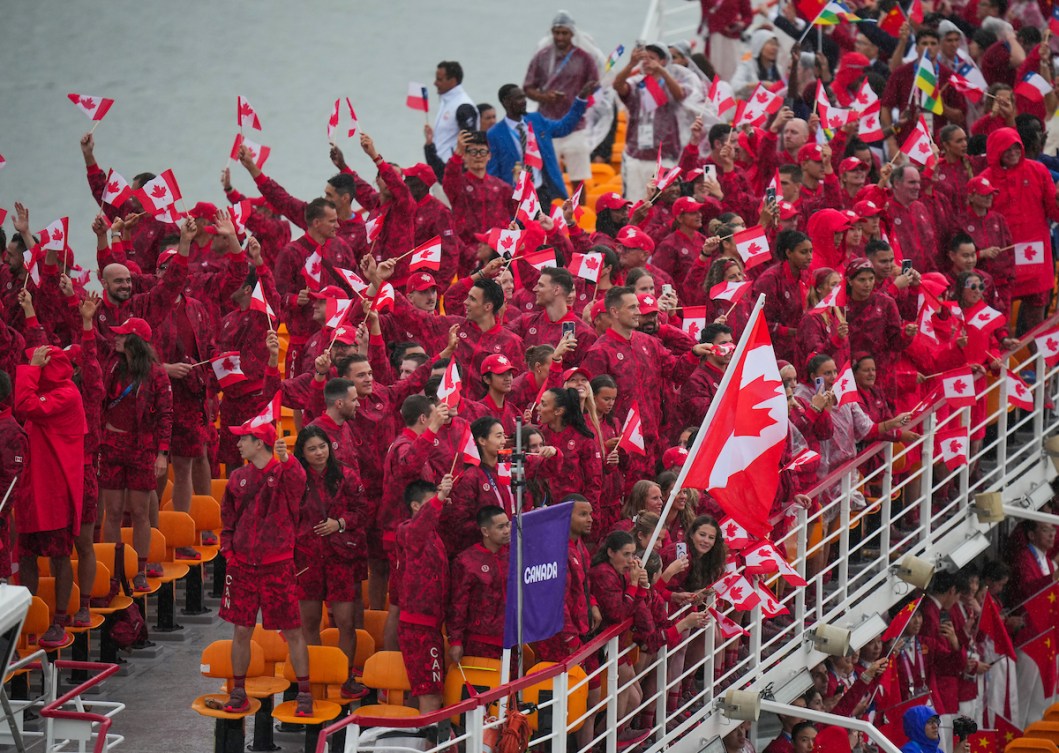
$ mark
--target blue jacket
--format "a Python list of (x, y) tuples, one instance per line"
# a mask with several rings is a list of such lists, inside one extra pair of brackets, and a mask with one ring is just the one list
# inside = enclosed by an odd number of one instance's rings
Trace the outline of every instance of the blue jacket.
[[(527, 113), (524, 117), (524, 122), (531, 124), (540, 150), (545, 172), (558, 192), (564, 199), (568, 197), (557, 157), (552, 144), (552, 139), (565, 136), (573, 132), (585, 112), (587, 101), (577, 97), (568, 113), (562, 119), (556, 120), (547, 119), (538, 113)], [(513, 185), (513, 172), (516, 163), (522, 162), (522, 156), (505, 118), (499, 120), (487, 133), (491, 155), (486, 171), (491, 175)]]

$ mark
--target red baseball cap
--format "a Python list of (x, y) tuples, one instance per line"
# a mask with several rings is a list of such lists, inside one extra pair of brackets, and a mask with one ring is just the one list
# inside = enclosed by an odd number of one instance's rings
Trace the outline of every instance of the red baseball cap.
[(779, 215), (780, 220), (788, 220), (797, 217), (799, 213), (795, 205), (789, 202), (780, 200), (778, 203)]
[(192, 217), (196, 219), (203, 219), (212, 220), (217, 213), (218, 210), (215, 204), (200, 201), (193, 206), (188, 213)]
[(595, 207), (597, 214), (602, 210), (617, 209), (629, 206), (632, 202), (623, 198), (621, 195), (615, 192), (607, 192), (598, 197)]
[(869, 166), (861, 160), (856, 157), (851, 156), (842, 160), (839, 167), (839, 174), (854, 170), (862, 170), (866, 172), (869, 170)]
[(178, 254), (178, 248), (167, 248), (160, 253), (156, 260), (156, 268), (168, 262), (170, 259)]
[(423, 182), (427, 188), (431, 187), (437, 182), (436, 175), (430, 167), (423, 163), (418, 163), (409, 167), (403, 169), (402, 173), (404, 177), (412, 177), (417, 178)]
[(605, 300), (602, 297), (594, 302), (590, 311), (590, 319), (594, 321), (606, 312)]
[(850, 227), (860, 221), (861, 219), (856, 213), (850, 210), (843, 210), (842, 213), (847, 219)]
[(635, 226), (627, 225), (620, 230), (616, 238), (617, 242), (621, 245), (630, 248), (638, 248), (651, 253), (655, 247), (654, 241), (646, 233)]
[(799, 163), (807, 161), (812, 161), (823, 162), (823, 151), (820, 145), (816, 144), (805, 144), (799, 149), (797, 157)]
[(692, 183), (696, 180), (704, 175), (705, 171), (701, 168), (695, 168), (685, 173), (683, 177), (683, 182)]
[(588, 371), (580, 367), (574, 367), (564, 371), (561, 376), (561, 381), (564, 383), (572, 378), (577, 374), (581, 374), (586, 380), (591, 381), (592, 377)]
[(346, 291), (334, 285), (329, 285), (318, 291), (309, 290), (308, 294), (310, 298), (319, 299), (343, 299), (348, 297)]
[(663, 468), (667, 469), (683, 466), (689, 454), (686, 448), (677, 446), (669, 448), (663, 453), (662, 460)]
[(869, 200), (863, 200), (855, 203), (853, 211), (861, 220), (880, 215), (883, 211), (881, 207)]
[(275, 445), (277, 438), (277, 433), (275, 427), (272, 423), (265, 423), (255, 426), (253, 424), (253, 418), (239, 426), (228, 426), (229, 430), (236, 436), (241, 436), (248, 435), (258, 438), (270, 447)]
[(972, 193), (983, 196), (999, 193), (999, 189), (990, 182), (986, 177), (979, 175), (971, 179), (967, 184), (967, 189), (968, 193)]
[(416, 292), (428, 290), (431, 288), (436, 288), (437, 284), (433, 276), (425, 272), (417, 272), (410, 276), (407, 282), (406, 287), (407, 291), (412, 292)]
[(496, 374), (502, 374), (517, 369), (508, 357), (502, 354), (491, 354), (483, 360), (481, 368), (482, 375), (489, 373)]
[(637, 294), (637, 299), (639, 303), (640, 314), (644, 315), (658, 312), (657, 298), (652, 294), (646, 293), (648, 294)]
[(334, 342), (341, 343), (347, 345), (355, 345), (357, 337), (356, 329), (352, 327), (343, 325), (335, 328)]
[(673, 203), (672, 213), (674, 217), (683, 213), (694, 213), (700, 211), (704, 204), (695, 202), (691, 197), (680, 197)]
[(152, 337), (152, 330), (150, 326), (144, 319), (136, 317), (130, 317), (123, 324), (110, 328), (110, 332), (117, 335), (127, 335), (132, 334), (137, 336), (144, 340), (149, 342)]

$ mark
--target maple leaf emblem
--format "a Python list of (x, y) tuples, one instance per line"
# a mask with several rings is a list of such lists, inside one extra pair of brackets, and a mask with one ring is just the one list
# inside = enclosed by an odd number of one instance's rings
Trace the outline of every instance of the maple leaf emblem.
[(865, 118), (865, 124), (867, 129), (874, 129), (876, 126), (877, 120), (875, 115)]
[(321, 264), (318, 262), (314, 262), (310, 268), (310, 273), (314, 276), (319, 276), (321, 271)]
[(80, 97), (80, 103), (84, 108), (91, 109), (95, 109), (96, 105), (95, 101), (90, 97)]
[(843, 378), (840, 383), (840, 390), (843, 392), (847, 391), (848, 387), (848, 378)]
[(987, 322), (991, 320), (991, 315), (987, 312), (983, 311), (976, 317), (983, 322)]
[(967, 386), (965, 382), (961, 379), (958, 379), (952, 383), (951, 387), (953, 391), (961, 395), (965, 390)]
[(1032, 246), (1029, 245), (1024, 248), (1023, 253), (1024, 257), (1028, 260), (1033, 260), (1036, 255), (1036, 249)]
[(693, 322), (688, 329), (688, 335), (697, 341), (700, 328), (697, 322)]
[(829, 119), (829, 125), (833, 128), (839, 128), (842, 124), (842, 120), (839, 116), (835, 115)]
[(733, 586), (728, 590), (727, 594), (731, 601), (736, 602), (743, 600), (742, 586)]
[(599, 259), (593, 256), (589, 256), (584, 260), (584, 264), (588, 269), (593, 270), (597, 269), (599, 265)]
[(747, 248), (748, 253), (751, 255), (755, 255), (762, 251), (762, 247), (755, 242), (752, 242)]
[(163, 185), (159, 184), (159, 185), (154, 186), (150, 194), (152, 197), (160, 199), (168, 195), (167, 188)]
[(737, 529), (734, 523), (731, 523), (726, 527), (725, 534), (727, 538), (734, 538), (737, 532)]
[(1045, 343), (1049, 350), (1053, 352), (1059, 349), (1059, 343), (1052, 336), (1046, 339)]
[(930, 151), (929, 146), (924, 142), (920, 142), (917, 147), (918, 151), (923, 152), (921, 153), (926, 153)]
[(509, 235), (500, 241), (499, 245), (506, 250), (510, 250), (513, 244), (513, 240)]
[(762, 91), (757, 94), (755, 98), (758, 102), (765, 103), (769, 100), (768, 94)]
[(644, 299), (644, 303), (649, 306), (654, 304), (654, 299), (650, 296), (645, 296)]
[(949, 449), (951, 454), (957, 454), (961, 451), (962, 447), (961, 443), (957, 440), (953, 439), (949, 445)]
[(1016, 383), (1015, 388), (1016, 393), (1020, 396), (1023, 396), (1026, 392), (1026, 387), (1021, 383)]
[(116, 194), (119, 190), (119, 185), (117, 181), (115, 181), (107, 184), (107, 192), (110, 194)]
[(227, 372), (231, 372), (235, 370), (235, 365), (231, 358), (225, 358), (221, 363), (222, 369)]
[(860, 104), (867, 104), (868, 100), (868, 95), (863, 91), (857, 94), (856, 101)]
[(240, 107), (239, 112), (240, 115), (249, 117), (253, 114), (253, 110), (248, 103), (244, 102)]
[(499, 355), (497, 359), (498, 363), (505, 365), (509, 363), (508, 359), (503, 355)]
[(747, 395), (748, 410), (736, 416), (733, 436), (760, 437), (767, 427), (774, 425), (775, 421), (771, 416), (771, 407), (768, 401), (775, 396), (782, 382), (776, 380), (767, 380), (762, 374), (740, 390)]

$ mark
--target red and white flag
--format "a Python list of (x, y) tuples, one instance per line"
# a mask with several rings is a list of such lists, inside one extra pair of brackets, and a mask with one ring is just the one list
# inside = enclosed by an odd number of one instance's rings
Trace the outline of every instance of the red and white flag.
[(114, 170), (109, 169), (101, 201), (115, 208), (119, 207), (133, 195), (132, 189), (124, 178)]
[(446, 405), (451, 409), (457, 407), (459, 403), (462, 390), (462, 381), (459, 370), (457, 366), (455, 358), (451, 358), (447, 367), (441, 381), (438, 386), (436, 393), (439, 403)]
[(147, 182), (139, 189), (134, 191), (134, 195), (138, 198), (145, 211), (153, 215), (159, 213), (183, 198), (172, 170), (165, 170), (152, 180)]
[(1004, 314), (997, 310), (986, 305), (973, 316), (966, 319), (966, 325), (987, 334), (1000, 327), (1005, 324), (1006, 318)]
[(358, 129), (359, 122), (350, 98), (345, 98), (345, 99), (350, 115), (351, 120), (349, 129), (347, 131), (347, 137), (353, 137)]
[(474, 438), (470, 429), (470, 424), (465, 424), (461, 438), (459, 448), (460, 455), (463, 463), (478, 466), (481, 464), (481, 457)]
[(237, 125), (241, 128), (248, 126), (256, 130), (261, 130), (261, 123), (258, 115), (255, 109), (244, 96), (239, 95), (237, 98)]
[(764, 229), (760, 226), (755, 226), (734, 234), (732, 239), (744, 264), (744, 268), (749, 270), (771, 259), (770, 249)]
[(707, 101), (714, 105), (719, 116), (736, 107), (736, 102), (733, 91), (730, 84), (719, 76), (716, 76), (711, 83), (707, 95)]
[(951, 407), (958, 408), (974, 406), (976, 402), (973, 372), (969, 367), (962, 367), (945, 372), (940, 375), (943, 396)]
[(46, 250), (52, 250), (61, 251), (68, 247), (68, 235), (69, 217), (63, 217), (51, 223), (45, 228), (36, 234), (39, 239), (39, 247)]
[[(518, 229), (511, 230), (507, 228), (495, 229), (496, 233), (496, 249), (502, 256), (507, 257), (516, 253), (521, 241), (522, 231)], [(490, 240), (492, 240), (492, 231), (490, 231)]]
[(258, 170), (262, 169), (270, 155), (270, 147), (259, 144), (245, 137), (241, 134), (237, 134), (229, 157), (235, 160), (239, 160), (239, 151), (241, 146), (245, 146)]
[(539, 252), (525, 253), (521, 258), (529, 264), (539, 271), (551, 267), (556, 267), (557, 263), (555, 253), (553, 249), (547, 249)]
[(771, 530), (769, 514), (779, 481), (778, 469), (786, 444), (788, 429), (787, 403), (767, 325), (757, 308), (745, 329), (734, 358), (726, 369), (725, 378), (706, 415), (681, 471), (680, 486), (707, 490), (723, 509), (750, 533), (764, 539)]
[(531, 168), (538, 169), (543, 169), (543, 161), (535, 134), (531, 123), (526, 120), (526, 145), (524, 151), (523, 158), (524, 166)]
[(597, 283), (602, 264), (603, 256), (598, 253), (581, 254), (573, 253), (568, 266), (568, 270), (573, 274), (581, 278), (594, 283)]
[(189, 215), (177, 208), (175, 204), (170, 205), (160, 209), (153, 215), (156, 220), (163, 223), (177, 224)]
[(743, 628), (737, 623), (729, 618), (721, 612), (712, 608), (708, 608), (708, 612), (714, 620), (724, 640), (739, 636), (748, 636), (749, 632)]
[(761, 598), (747, 579), (741, 573), (733, 572), (723, 576), (713, 584), (712, 588), (718, 597), (727, 601), (737, 610), (744, 611), (750, 611), (761, 602)]
[(0, 208), (0, 226), (2, 226), (8, 214), (8, 212), (6, 209)]
[(353, 299), (331, 298), (326, 298), (326, 319), (324, 326), (330, 329), (335, 329), (347, 321), (353, 303)]
[(764, 582), (760, 581), (756, 584), (756, 595), (760, 598), (761, 602), (762, 615), (767, 618), (771, 618), (789, 613), (789, 609), (778, 601), (773, 593)]
[(340, 99), (336, 99), (333, 104), (332, 110), (328, 120), (327, 129), (327, 136), (329, 143), (334, 143), (334, 134), (338, 126), (340, 118)]
[(1016, 267), (1039, 265), (1044, 254), (1044, 244), (1040, 241), (1034, 242), (1016, 243), (1014, 249), (1015, 263)]
[(637, 403), (634, 400), (627, 415), (617, 447), (631, 454), (634, 453), (646, 456), (645, 443), (641, 418)]
[(949, 470), (954, 470), (968, 463), (969, 436), (967, 428), (961, 428), (940, 432), (936, 435), (935, 444), (935, 455), (942, 460)]
[(362, 279), (359, 275), (352, 271), (336, 267), (335, 271), (341, 276), (354, 292), (363, 296), (370, 285)]
[(684, 306), (682, 310), (682, 330), (697, 343), (702, 331), (706, 327), (707, 310), (707, 306)]
[(510, 487), (512, 483), (512, 466), (510, 462), (498, 462), (496, 468), (496, 480), (500, 485)]
[(827, 115), (832, 106), (829, 98), (827, 94), (823, 83), (817, 79), (815, 94), (815, 102), (818, 115), (822, 124), (827, 125)]
[(216, 378), (221, 388), (225, 389), (232, 385), (249, 380), (241, 369), (239, 351), (230, 351), (216, 356), (210, 360)]
[(880, 115), (881, 109), (881, 105), (877, 99), (874, 103), (860, 113), (860, 119), (858, 131), (858, 137), (867, 142), (873, 142), (881, 140), (885, 135), (882, 129)]
[(318, 290), (322, 287), (323, 263), (322, 257), (317, 248), (306, 259), (301, 274), (308, 284), (309, 288), (313, 290)]
[(746, 574), (761, 574), (778, 573), (790, 586), (799, 587), (807, 586), (807, 581), (796, 571), (770, 541), (761, 541), (743, 551), (742, 555), (746, 564)]
[(1034, 407), (1034, 402), (1031, 390), (1024, 380), (1014, 372), (1007, 368), (1005, 375), (1007, 398), (1008, 402), (1020, 408), (1031, 411)]
[(1059, 358), (1059, 328), (1036, 337), (1034, 341), (1038, 352), (1042, 354), (1049, 366), (1054, 364), (1055, 359)]
[(7, 162), (3, 155), (0, 155), (0, 170), (2, 170), (4, 166), (5, 167)]
[(236, 204), (229, 206), (228, 210), (229, 216), (233, 223), (238, 234), (244, 234), (246, 230), (246, 224), (253, 212), (253, 205), (250, 199), (244, 199)]
[(752, 286), (752, 281), (731, 281), (720, 283), (711, 287), (709, 294), (711, 300), (725, 300), (732, 304), (736, 304)]
[(72, 102), (92, 121), (101, 121), (115, 102), (115, 100), (106, 98), (70, 93), (67, 98)]
[(379, 236), (383, 227), (383, 223), (385, 215), (380, 215), (366, 221), (365, 226), (367, 241), (371, 243), (375, 242)]
[(550, 216), (556, 230), (568, 236), (569, 234), (569, 229), (563, 213), (562, 205), (555, 205), (552, 209)]
[(815, 313), (822, 313), (826, 312), (833, 307), (845, 307), (847, 304), (845, 288), (844, 284), (841, 283), (834, 286), (828, 294), (823, 297), (811, 311)]
[(785, 466), (780, 470), (794, 470), (803, 468), (817, 461), (819, 461), (820, 457), (819, 453), (809, 449), (805, 449), (795, 457)]
[(396, 296), (395, 291), (391, 283), (386, 282), (378, 291), (372, 302), (372, 310), (379, 311), (392, 311), (395, 305)]
[(275, 313), (266, 299), (263, 290), (260, 280), (258, 280), (253, 291), (249, 307), (252, 311), (259, 311), (267, 315), (274, 327), (276, 319)]
[(880, 101), (878, 96), (871, 87), (867, 79), (864, 79), (852, 104), (853, 108), (859, 112), (863, 113)]
[(732, 551), (740, 551), (744, 549), (752, 543), (753, 538), (741, 525), (729, 516), (722, 519), (718, 524), (727, 548)]
[(738, 102), (733, 127), (739, 128), (745, 125), (760, 127), (764, 125), (770, 115), (776, 112), (782, 107), (783, 97), (759, 83), (748, 100)]
[(541, 211), (541, 206), (536, 192), (528, 171), (522, 171), (519, 175), (512, 198), (518, 202), (516, 217), (523, 222), (534, 220)]
[(26, 249), (23, 253), (23, 264), (30, 279), (37, 285), (41, 284), (40, 263), (44, 257), (44, 253), (39, 245), (35, 245), (32, 249)]
[(839, 368), (837, 378), (832, 386), (831, 391), (835, 397), (836, 405), (839, 406), (857, 402), (858, 398), (858, 392), (851, 363), (846, 363), (843, 367)]
[(439, 236), (436, 236), (413, 249), (409, 266), (409, 271), (416, 271), (420, 269), (427, 268), (436, 271), (440, 270), (442, 255), (442, 244)]
[(932, 138), (921, 115), (914, 129), (901, 147), (901, 151), (908, 156), (910, 160), (925, 166), (931, 164), (934, 160), (932, 148)]
[(655, 76), (645, 76), (639, 84), (640, 94), (640, 104), (645, 113), (651, 113), (659, 107), (663, 106), (667, 103), (669, 98), (665, 88)]
[(827, 119), (823, 122), (826, 128), (832, 131), (835, 131), (849, 124), (858, 122), (860, 117), (858, 113), (851, 109), (847, 108), (829, 107)]
[(276, 392), (272, 399), (258, 415), (243, 424), (249, 428), (254, 428), (268, 424), (274, 423), (281, 417), (282, 405), (282, 390)]
[(408, 86), (408, 91), (406, 101), (406, 106), (414, 110), (425, 112), (429, 112), (429, 101), (427, 91), (427, 87), (417, 82), (410, 82)]
[(1042, 75), (1032, 71), (1025, 74), (1020, 82), (1015, 87), (1013, 92), (1017, 95), (1021, 95), (1035, 102), (1041, 102), (1049, 94), (1053, 91), (1053, 86)]

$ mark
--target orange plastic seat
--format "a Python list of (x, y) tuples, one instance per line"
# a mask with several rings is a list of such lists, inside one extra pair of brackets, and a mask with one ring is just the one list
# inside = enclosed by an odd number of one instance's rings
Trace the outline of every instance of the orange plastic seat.
[(387, 610), (380, 610), (364, 609), (364, 630), (370, 634), (375, 644), (377, 650), (381, 650), (385, 646), (384, 635), (385, 624), (388, 614)]
[[(187, 564), (174, 562), (169, 556), (171, 550), (165, 537), (158, 528), (152, 528), (150, 542), (147, 557), (148, 562), (158, 563), (162, 565), (163, 575), (159, 578), (148, 578), (149, 585), (158, 586), (178, 580), (188, 575), (189, 568)], [(128, 546), (133, 544), (133, 528), (124, 526), (121, 530), (122, 541)]]
[[(320, 725), (337, 717), (341, 712), (341, 707), (338, 703), (326, 700), (328, 685), (342, 684), (348, 677), (348, 663), (345, 655), (340, 649), (329, 646), (308, 646), (310, 688), (314, 700), (312, 717), (295, 716), (297, 701), (288, 701), (276, 707), (272, 715), (277, 720), (291, 724)], [(284, 678), (293, 683), (297, 678), (291, 663), (287, 662), (284, 669)]]
[(1054, 742), (1050, 740), (1028, 737), (1019, 738), (1007, 744), (1004, 749), (1005, 753), (1059, 753), (1059, 749)]
[(410, 690), (410, 684), (401, 653), (397, 651), (378, 651), (365, 662), (362, 683), (370, 688), (386, 692), (386, 702), (363, 706), (353, 711), (352, 716), (379, 717), (396, 718), (418, 716), (418, 710), (404, 705), (404, 694)]
[[(356, 629), (356, 651), (353, 664), (357, 667), (363, 667), (368, 658), (376, 652), (376, 645), (374, 640), (370, 634), (365, 630), (361, 629)], [(322, 645), (329, 646), (338, 647), (339, 629), (333, 627), (325, 630), (321, 631), (321, 639)]]
[[(573, 666), (568, 673), (570, 690), (568, 697), (567, 725), (571, 725), (575, 720), (584, 715), (587, 709), (588, 695), (588, 683), (584, 681), (587, 676), (584, 670), (579, 666)], [(542, 690), (551, 693), (553, 686), (553, 680), (549, 679), (529, 687), (523, 692), (523, 702), (538, 704)], [(541, 672), (556, 664), (552, 662), (540, 662), (528, 670), (527, 675)], [(538, 716), (536, 712), (528, 716), (528, 721), (533, 732), (538, 730)], [(574, 726), (568, 728), (568, 732), (574, 732), (582, 726), (583, 721)], [(580, 686), (575, 688), (579, 682)]]
[[(234, 672), (231, 661), (231, 640), (219, 640), (210, 644), (203, 650), (200, 660), (200, 671), (205, 677), (222, 678), (231, 681)], [(251, 697), (249, 709), (243, 712), (233, 714), (218, 708), (210, 708), (208, 703), (212, 701), (221, 706), (229, 699), (227, 693), (221, 694), (208, 694), (197, 697), (190, 707), (201, 715), (223, 721), (242, 719), (257, 712), (261, 705), (259, 700)], [(251, 640), (250, 662), (247, 672), (247, 678), (260, 676), (264, 669), (263, 651), (259, 645)]]
[[(451, 706), (464, 700), (470, 696), (466, 683), (468, 683), (479, 692), (498, 687), (500, 682), (502, 664), (500, 660), (482, 657), (464, 656), (458, 666), (454, 664), (447, 670), (443, 691), (443, 702), (445, 706)], [(455, 724), (461, 724), (460, 716), (453, 716), (450, 720)], [(490, 709), (490, 714), (496, 714), (495, 710)]]
[[(90, 596), (93, 599), (100, 599), (109, 595), (111, 586), (111, 571), (109, 567), (97, 561), (96, 573)], [(91, 606), (90, 611), (95, 615), (105, 616), (128, 607), (133, 603), (131, 597), (125, 595), (119, 589), (118, 593), (110, 598), (106, 606), (99, 607)]]
[[(189, 513), (195, 522), (197, 542), (201, 540), (201, 534), (205, 531), (210, 531), (218, 535), (222, 525), (221, 519), (220, 504), (213, 496), (203, 495), (192, 495)], [(210, 562), (219, 555), (219, 546), (215, 545), (208, 546), (197, 544), (193, 547), (201, 553), (201, 563)]]
[[(38, 640), (51, 625), (52, 619), (52, 612), (45, 601), (39, 596), (33, 596), (19, 637), (18, 651), (22, 655), (36, 651), (39, 647)], [(67, 641), (61, 646), (46, 649), (49, 653), (66, 648), (73, 643), (73, 636), (67, 631)]]
[(1050, 721), (1046, 716), (1045, 720), (1034, 722), (1028, 725), (1024, 733), (1026, 737), (1048, 740), (1059, 746), (1059, 721)]

